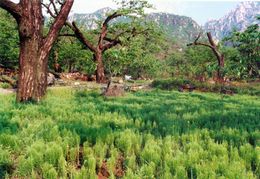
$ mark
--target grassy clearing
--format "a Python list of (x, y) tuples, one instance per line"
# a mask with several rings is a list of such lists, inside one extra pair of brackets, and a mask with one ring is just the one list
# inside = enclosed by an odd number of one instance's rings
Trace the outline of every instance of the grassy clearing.
[(6, 96), (0, 95), (0, 177), (13, 178), (66, 178), (94, 178), (98, 176), (104, 176), (130, 178), (166, 178), (260, 178), (260, 102), (259, 97), (242, 95), (228, 96), (222, 96), (215, 94), (186, 93), (170, 92), (157, 90), (150, 92), (139, 92), (119, 98), (104, 98), (96, 92), (76, 91), (61, 88), (50, 90), (46, 99), (38, 105), (32, 104), (15, 104), (13, 95)]

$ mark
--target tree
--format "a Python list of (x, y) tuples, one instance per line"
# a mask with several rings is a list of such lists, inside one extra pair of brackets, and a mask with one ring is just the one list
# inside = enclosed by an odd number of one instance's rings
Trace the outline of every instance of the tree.
[[(84, 44), (86, 48), (93, 52), (93, 60), (97, 63), (96, 72), (96, 78), (98, 83), (105, 82), (105, 69), (103, 59), (103, 55), (107, 50), (112, 48), (122, 43), (120, 38), (123, 36), (128, 36), (129, 41), (133, 37), (141, 33), (145, 33), (145, 30), (138, 31), (135, 25), (135, 20), (144, 15), (144, 8), (149, 8), (150, 6), (146, 0), (130, 0), (126, 1), (122, 1), (122, 8), (120, 8), (116, 11), (107, 16), (107, 18), (102, 22), (101, 29), (98, 36), (97, 45), (93, 44), (90, 40), (85, 37), (83, 33), (80, 29), (76, 24), (76, 22), (69, 23), (69, 22), (65, 23), (74, 31), (76, 37)], [(130, 22), (133, 24), (127, 23), (122, 23), (112, 26), (116, 29), (109, 28), (109, 25), (113, 20), (123, 16), (128, 17)]]
[[(249, 77), (251, 78), (256, 77), (260, 77), (260, 33), (259, 26), (258, 24), (254, 24), (250, 26), (243, 32), (234, 31), (231, 35), (231, 36), (224, 39), (224, 42), (231, 44), (231, 46), (235, 48), (239, 53), (239, 55), (235, 54), (237, 56), (232, 58), (232, 61), (235, 61), (237, 65), (235, 66), (240, 69), (239, 72), (240, 77)], [(260, 20), (260, 17), (258, 17), (258, 20)]]
[(217, 81), (222, 82), (224, 81), (223, 68), (224, 70), (225, 61), (224, 54), (221, 53), (218, 48), (212, 37), (211, 33), (209, 32), (208, 31), (207, 36), (209, 43), (198, 42), (198, 41), (201, 36), (201, 32), (198, 36), (193, 43), (188, 44), (187, 46), (197, 45), (202, 46), (204, 46), (210, 48), (213, 52), (216, 57), (218, 62), (217, 77)]
[(162, 61), (159, 60), (156, 55), (161, 51), (160, 46), (161, 45), (158, 41), (154, 41), (144, 36), (138, 36), (133, 39), (126, 44), (118, 48), (114, 48), (107, 51), (104, 55), (105, 59), (104, 64), (108, 73), (112, 76), (116, 76), (131, 75), (134, 79), (143, 78), (149, 78), (157, 76), (159, 71), (162, 67)]
[[(43, 34), (44, 20), (42, 12), (42, 0), (22, 0), (17, 4), (9, 0), (0, 0), (0, 7), (4, 9), (10, 13), (15, 19), (17, 21), (20, 40), (19, 70), (19, 75), (17, 95), (17, 102), (38, 101), (45, 95), (47, 87), (47, 72), (48, 56), (53, 45), (55, 41), (58, 36), (59, 32), (65, 23), (71, 8), (73, 4), (74, 0), (56, 1), (61, 5), (60, 10), (51, 27), (46, 37), (45, 38)], [(49, 7), (54, 4), (54, 0), (50, 0)]]

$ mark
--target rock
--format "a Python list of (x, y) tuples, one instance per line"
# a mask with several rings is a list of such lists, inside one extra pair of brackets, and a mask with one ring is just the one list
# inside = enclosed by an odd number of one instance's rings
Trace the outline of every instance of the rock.
[(47, 84), (50, 85), (54, 85), (55, 83), (55, 77), (52, 73), (48, 73), (47, 80)]
[(109, 87), (110, 88), (106, 90), (103, 94), (106, 96), (112, 96), (114, 97), (119, 96), (123, 96), (125, 93), (124, 88), (120, 86), (116, 85), (112, 85)]
[(81, 84), (79, 82), (75, 82), (74, 84), (75, 86), (79, 86)]
[(111, 78), (111, 81), (114, 83), (123, 84), (124, 82), (122, 78), (120, 77), (115, 77)]
[(65, 81), (61, 79), (57, 79), (59, 80), (55, 81), (55, 84), (59, 86), (66, 86), (67, 85)]
[(135, 86), (131, 86), (130, 89), (131, 92), (136, 92), (140, 90), (142, 90), (146, 88), (146, 86), (142, 85), (137, 85), (139, 86), (133, 85)]
[(88, 81), (96, 81), (96, 75), (92, 75), (88, 77)]
[(124, 76), (126, 77), (124, 77), (126, 81), (132, 80), (132, 76), (126, 75)]
[(124, 82), (121, 78), (118, 82), (119, 84), (123, 84)]

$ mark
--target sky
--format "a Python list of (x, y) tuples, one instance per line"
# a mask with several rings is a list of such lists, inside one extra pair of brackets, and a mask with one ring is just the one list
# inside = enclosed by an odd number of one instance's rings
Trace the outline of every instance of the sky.
[[(213, 19), (219, 19), (233, 9), (238, 5), (239, 1), (227, 1), (219, 0), (221, 1), (211, 0), (191, 0), (187, 1), (183, 0), (147, 0), (152, 4), (153, 4), (156, 9), (152, 11), (159, 12), (166, 12), (175, 14), (179, 15), (183, 15), (191, 17), (197, 22), (201, 25), (207, 21)], [(75, 0), (73, 8), (73, 13), (91, 13), (99, 9), (104, 7), (108, 7), (115, 8), (116, 6), (113, 0), (96, 0), (92, 3), (91, 1), (81, 0)]]
[[(192, 17), (195, 21), (201, 25), (203, 25), (206, 21), (214, 19), (218, 19), (222, 17), (239, 4), (239, 0), (201, 0), (147, 0), (152, 4), (153, 4), (156, 9), (152, 11), (159, 12), (165, 12)], [(86, 0), (75, 0), (72, 10), (72, 13), (90, 13), (94, 12), (99, 9), (106, 7), (116, 8), (116, 4), (111, 0), (96, 0), (92, 1)], [(14, 2), (18, 2), (20, 0), (13, 0)]]

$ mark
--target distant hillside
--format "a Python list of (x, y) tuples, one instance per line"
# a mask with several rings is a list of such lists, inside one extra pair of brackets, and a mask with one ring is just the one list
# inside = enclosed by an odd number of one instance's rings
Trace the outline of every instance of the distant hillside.
[(235, 29), (239, 31), (243, 31), (244, 30), (250, 25), (257, 23), (256, 18), (257, 15), (260, 15), (260, 2), (255, 1), (251, 1), (249, 2), (242, 2), (233, 10), (223, 17), (221, 19), (208, 21), (205, 25), (204, 28), (205, 31), (210, 31), (216, 39), (221, 39), (226, 36), (227, 36), (231, 33), (233, 29)]
[(169, 36), (175, 39), (186, 43), (191, 41), (197, 36), (201, 29), (199, 25), (191, 18), (190, 17), (182, 16), (166, 13), (152, 13), (148, 15), (148, 19), (155, 22), (161, 27), (162, 27)]
[(103, 8), (93, 13), (87, 14), (78, 14), (76, 13), (69, 17), (69, 21), (75, 21), (80, 24), (84, 26), (85, 28), (90, 29), (96, 29), (98, 28), (97, 21), (102, 20), (100, 19), (105, 19), (106, 15), (114, 9), (108, 8)]
[[(198, 24), (193, 20), (189, 17), (181, 16), (176, 15), (167, 13), (152, 13), (147, 16), (147, 20), (150, 20), (156, 22), (169, 36), (170, 37), (185, 43), (190, 41), (194, 39), (195, 37), (199, 32), (200, 28)], [(105, 19), (106, 15), (113, 10), (110, 8), (104, 8), (90, 14), (74, 14), (68, 18), (71, 21), (75, 21), (84, 26), (88, 29), (95, 29), (98, 27), (97, 22), (99, 20)]]

